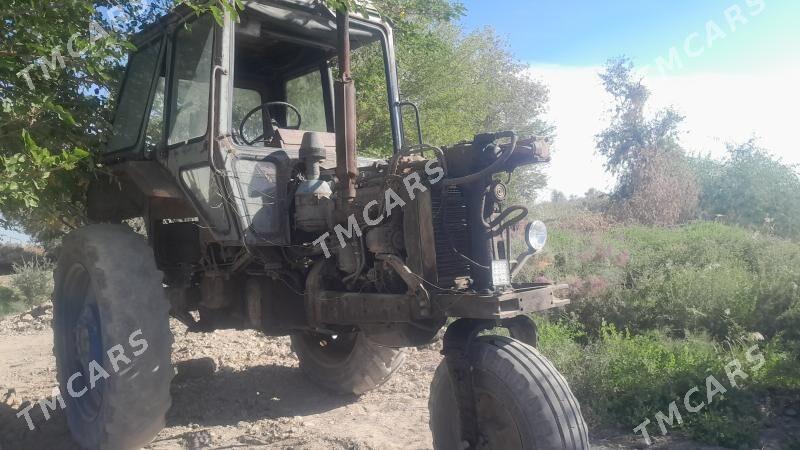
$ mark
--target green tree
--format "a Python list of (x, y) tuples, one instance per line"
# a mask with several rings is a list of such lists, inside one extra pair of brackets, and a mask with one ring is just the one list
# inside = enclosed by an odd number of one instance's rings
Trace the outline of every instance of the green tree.
[[(374, 4), (395, 26), (399, 80), (402, 99), (416, 103), (420, 107), (423, 132), (426, 144), (445, 145), (472, 138), (477, 133), (504, 130), (514, 130), (522, 134), (548, 135), (551, 130), (541, 118), (548, 99), (548, 88), (525, 73), (526, 66), (515, 60), (506, 44), (491, 27), (466, 33), (456, 22), (466, 11), (460, 3), (447, 0), (378, 0)], [(391, 147), (388, 118), (385, 112), (385, 87), (381, 82), (383, 67), (378, 54), (372, 54), (372, 64), (364, 64), (370, 69), (354, 73), (358, 85), (359, 149), (369, 154), (385, 156)], [(530, 204), (538, 191), (546, 185), (546, 178), (540, 168), (528, 166), (518, 171), (511, 180), (511, 201)], [(415, 126), (406, 126), (408, 142), (416, 142)], [(411, 117), (405, 117), (407, 125), (413, 123)], [(368, 84), (363, 80), (375, 80)]]
[(104, 126), (102, 113), (106, 110), (109, 96), (105, 88), (118, 72), (118, 62), (126, 48), (118, 36), (92, 24), (104, 19), (98, 9), (108, 7), (110, 3), (35, 1), (12, 0), (0, 6), (4, 23), (0, 45), (0, 127), (0, 164), (3, 174), (0, 180), (0, 209), (7, 224), (20, 225), (35, 234), (51, 226), (56, 228), (80, 219), (81, 209), (72, 206), (80, 203), (80, 186), (85, 184), (86, 165), (75, 170), (98, 143)]
[(607, 92), (613, 97), (614, 105), (611, 111), (611, 121), (610, 126), (596, 136), (597, 148), (600, 154), (607, 158), (606, 167), (611, 173), (624, 175), (641, 155), (644, 149), (657, 149), (661, 151), (677, 151), (678, 127), (684, 118), (673, 107), (660, 110), (650, 117), (645, 115), (645, 107), (650, 95), (649, 89), (643, 84), (643, 80), (635, 74), (633, 62), (624, 57), (610, 59), (600, 77)]
[(692, 165), (701, 185), (701, 208), (708, 217), (718, 217), (727, 222), (756, 228), (787, 237), (800, 238), (800, 177), (795, 166), (789, 165), (757, 145), (756, 141), (752, 139), (742, 143), (728, 145), (728, 157), (720, 162), (707, 157), (692, 158)]
[[(128, 53), (135, 48), (126, 39), (160, 17), (174, 5), (173, 0), (139, 0), (119, 2), (111, 0), (8, 0), (0, 4), (2, 23), (0, 43), (0, 204), (0, 227), (22, 229), (42, 241), (50, 240), (85, 222), (85, 190), (96, 167), (91, 156), (102, 144), (108, 128), (108, 121)], [(234, 2), (227, 0), (217, 0), (194, 7), (198, 13), (211, 9), (217, 17), (224, 8), (232, 10)]]
[[(548, 94), (547, 88), (524, 74), (526, 66), (515, 61), (507, 46), (491, 28), (465, 33), (455, 21), (465, 13), (461, 4), (444, 0), (380, 0), (373, 3), (394, 25), (397, 43), (398, 74), (402, 98), (417, 103), (422, 112), (422, 126), (427, 144), (444, 145), (472, 138), (476, 133), (509, 129), (525, 133), (544, 133), (548, 130), (540, 118), (544, 110)], [(358, 86), (359, 149), (370, 154), (386, 154), (392, 146), (388, 116), (385, 112), (385, 85), (383, 81), (383, 65), (378, 50), (354, 55), (354, 77)], [(414, 136), (408, 136), (413, 143), (417, 140)]]
[(646, 224), (667, 225), (678, 223), (691, 217), (695, 212), (698, 201), (698, 188), (678, 141), (679, 127), (683, 117), (672, 108), (661, 109), (650, 117), (644, 112), (650, 93), (640, 77), (635, 74), (633, 63), (628, 59), (623, 57), (610, 59), (600, 77), (606, 90), (614, 98), (614, 105), (610, 112), (611, 118), (609, 126), (595, 137), (598, 152), (606, 158), (606, 169), (619, 177), (613, 196), (612, 211), (619, 216)]

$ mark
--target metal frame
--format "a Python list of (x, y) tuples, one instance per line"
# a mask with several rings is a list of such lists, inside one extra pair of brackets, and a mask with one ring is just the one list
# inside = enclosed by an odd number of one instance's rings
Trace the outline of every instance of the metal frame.
[(459, 293), (444, 292), (435, 294), (432, 299), (434, 304), (445, 316), (483, 319), (504, 319), (524, 314), (565, 306), (570, 303), (570, 300), (557, 298), (554, 292), (566, 289), (569, 285), (537, 284), (516, 284), (512, 290), (495, 294)]

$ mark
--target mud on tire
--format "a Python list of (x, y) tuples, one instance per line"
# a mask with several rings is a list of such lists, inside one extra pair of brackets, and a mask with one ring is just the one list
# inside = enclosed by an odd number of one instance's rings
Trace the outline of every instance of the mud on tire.
[[(479, 434), (484, 442), (477, 448), (503, 449), (574, 450), (589, 449), (588, 430), (576, 400), (563, 376), (536, 349), (511, 338), (496, 336), (483, 336), (475, 340), (470, 348), (469, 358), (473, 368), (473, 387), (475, 395)], [(435, 450), (462, 449), (459, 417), (453, 382), (446, 363), (442, 361), (434, 375), (429, 398), (430, 424)]]
[[(65, 237), (55, 274), (54, 313), (54, 347), (57, 363), (59, 384), (66, 407), (67, 421), (74, 439), (83, 447), (95, 449), (121, 449), (138, 448), (148, 443), (165, 425), (165, 415), (171, 404), (169, 389), (173, 373), (170, 360), (172, 337), (169, 328), (168, 304), (162, 285), (162, 274), (156, 269), (152, 250), (141, 236), (123, 225), (91, 225), (76, 231)], [(90, 381), (91, 371), (98, 374), (96, 367), (92, 370), (91, 361), (96, 361), (111, 377), (99, 379), (92, 389)], [(114, 369), (107, 352), (118, 344), (128, 361), (116, 359), (118, 371)], [(75, 399), (68, 389), (69, 380), (75, 373), (82, 373), (69, 386), (76, 394), (86, 388), (86, 393)]]
[(359, 332), (353, 332), (332, 337), (313, 333), (299, 333), (291, 336), (292, 347), (298, 358), (301, 370), (312, 382), (337, 393), (360, 395), (381, 385), (389, 379), (393, 373), (405, 360), (406, 354), (403, 350), (380, 346), (372, 343)]

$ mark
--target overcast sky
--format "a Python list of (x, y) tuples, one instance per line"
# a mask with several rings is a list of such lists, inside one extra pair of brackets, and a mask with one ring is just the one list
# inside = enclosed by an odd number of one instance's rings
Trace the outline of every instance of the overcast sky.
[(600, 2), (590, 1), (466, 0), (467, 14), (462, 23), (469, 29), (490, 25), (505, 38), (517, 58), (530, 64), (529, 74), (549, 85), (551, 93), (547, 118), (557, 128), (553, 162), (549, 168), (551, 188), (579, 196), (591, 187), (607, 189), (614, 184), (602, 167), (602, 159), (594, 152), (594, 135), (606, 125), (610, 98), (604, 92), (597, 76), (607, 58), (622, 55), (630, 57), (644, 72), (645, 82), (652, 91), (651, 111), (671, 104), (687, 117), (683, 125), (682, 143), (688, 151), (723, 156), (726, 142), (739, 142), (755, 136), (763, 146), (790, 163), (800, 163), (797, 141), (797, 109), (800, 104), (800, 0), (687, 1), (621, 0)]

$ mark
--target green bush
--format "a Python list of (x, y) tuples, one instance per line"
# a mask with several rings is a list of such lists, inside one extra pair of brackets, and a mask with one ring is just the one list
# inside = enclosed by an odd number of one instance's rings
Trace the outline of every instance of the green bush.
[(800, 244), (713, 222), (701, 222), (677, 228), (621, 227), (587, 233), (551, 227), (547, 250), (539, 258), (528, 277), (543, 276), (549, 279), (570, 284), (573, 303), (568, 309), (591, 335), (597, 336), (604, 321), (635, 332), (657, 329), (666, 330), (671, 336), (682, 337), (688, 333), (708, 333), (720, 341), (745, 337), (756, 331), (768, 337), (780, 336), (786, 339), (800, 339)]
[(580, 342), (585, 340), (586, 335), (579, 324), (571, 323), (567, 320), (553, 321), (543, 319), (537, 316), (533, 318), (537, 324), (539, 339), (539, 350), (549, 358), (559, 370), (578, 378), (582, 378), (581, 372), (583, 368), (584, 350)]
[(14, 289), (4, 286), (0, 286), (0, 317), (15, 313), (20, 312), (25, 309), (23, 303), (21, 300), (18, 292)]
[[(658, 411), (666, 413), (673, 400), (680, 406), (684, 423), (673, 428), (705, 443), (736, 448), (757, 445), (766, 403), (773, 393), (797, 395), (800, 391), (800, 244), (760, 232), (714, 222), (699, 222), (673, 228), (613, 225), (597, 219), (593, 213), (560, 203), (537, 210), (550, 226), (550, 237), (545, 251), (539, 255), (524, 276), (528, 279), (539, 277), (570, 284), (571, 305), (562, 312), (550, 313), (547, 319), (538, 319), (541, 349), (566, 376), (591, 424), (616, 426), (631, 430), (648, 418), (650, 435), (661, 435), (655, 416)], [(745, 371), (749, 375), (740, 388), (730, 388), (724, 366), (736, 358), (744, 362), (744, 350), (763, 337), (759, 347), (765, 363), (758, 371)], [(712, 375), (728, 390), (696, 414), (683, 409), (683, 394), (696, 385), (704, 393), (707, 376)]]
[(14, 273), (11, 278), (11, 286), (18, 291), (21, 299), (27, 306), (34, 306), (49, 301), (53, 291), (53, 278), (52, 273), (53, 265), (45, 260), (36, 259), (14, 265)]
[[(666, 427), (670, 433), (679, 430), (702, 442), (736, 448), (757, 443), (762, 423), (761, 405), (768, 392), (778, 389), (800, 392), (800, 382), (796, 375), (800, 370), (800, 363), (777, 344), (772, 343), (759, 346), (758, 352), (765, 358), (760, 368), (755, 359), (748, 359), (746, 351), (753, 344), (720, 345), (706, 335), (691, 335), (677, 340), (660, 331), (649, 331), (637, 334), (618, 330), (612, 325), (604, 325), (599, 336), (585, 345), (577, 343), (586, 337), (579, 324), (568, 320), (551, 321), (539, 319), (540, 349), (567, 378), (582, 407), (585, 416), (592, 425), (616, 426), (631, 430), (649, 418), (648, 432), (653, 436), (661, 435), (655, 416), (660, 411), (667, 414), (670, 403), (675, 401), (684, 423)], [(686, 392), (695, 387), (699, 389), (692, 399), (696, 405), (707, 396), (707, 380), (711, 374), (727, 391), (713, 396), (713, 401), (694, 414), (686, 410), (682, 402)], [(738, 387), (731, 385), (724, 367), (733, 360), (738, 360), (747, 379), (737, 378)]]

